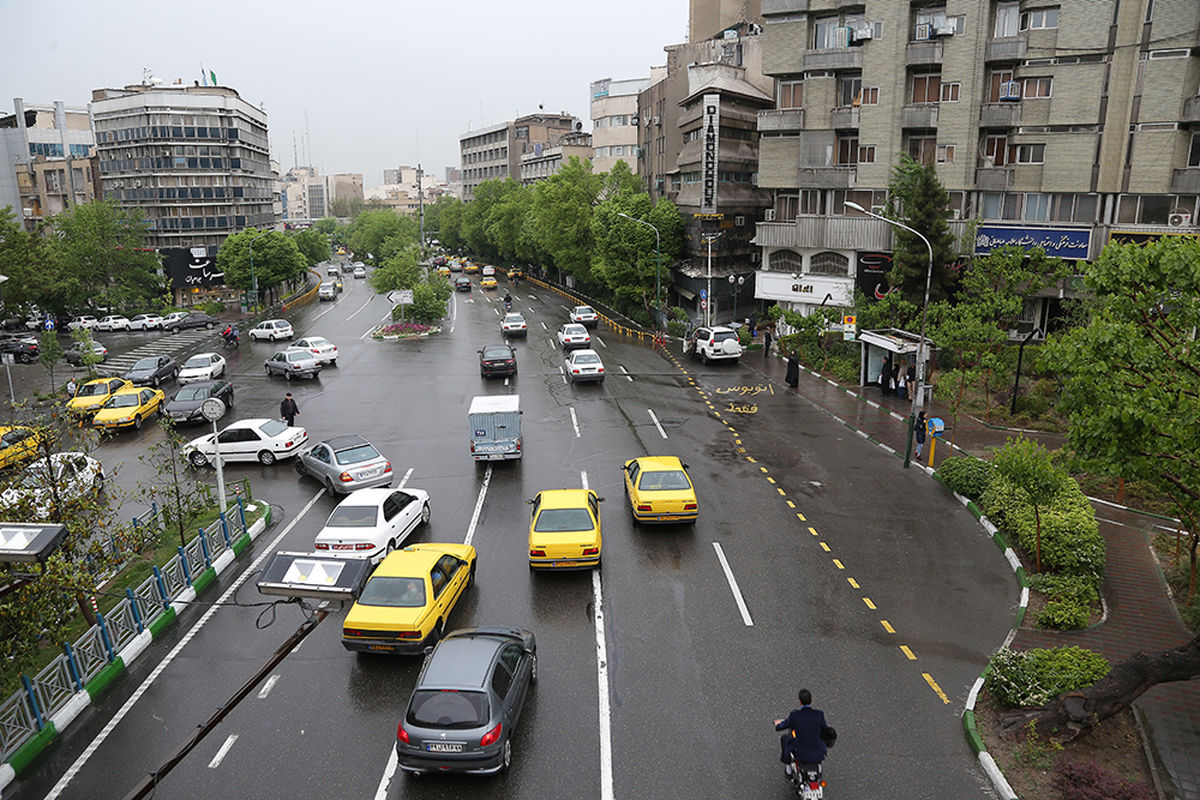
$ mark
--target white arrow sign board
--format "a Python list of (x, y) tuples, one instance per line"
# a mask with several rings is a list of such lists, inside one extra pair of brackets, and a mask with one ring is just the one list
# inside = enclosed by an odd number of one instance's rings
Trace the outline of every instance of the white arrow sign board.
[(409, 289), (405, 290), (394, 290), (388, 293), (388, 300), (394, 305), (409, 305), (413, 304), (413, 290)]

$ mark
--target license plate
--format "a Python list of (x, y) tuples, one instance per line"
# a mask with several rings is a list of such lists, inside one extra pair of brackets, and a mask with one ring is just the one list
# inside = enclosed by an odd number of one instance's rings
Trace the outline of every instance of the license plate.
[(426, 744), (426, 750), (429, 752), (434, 752), (455, 753), (463, 751), (464, 745), (460, 743), (431, 742)]
[(578, 566), (578, 561), (557, 561), (553, 562), (553, 566), (561, 567), (565, 567)]
[(361, 478), (372, 478), (377, 476), (382, 473), (382, 467), (375, 467), (363, 471), (359, 474)]
[(393, 651), (395, 648), (389, 645), (379, 645), (368, 645), (368, 650), (377, 651)]
[(680, 516), (668, 515), (664, 515), (659, 517), (659, 521), (676, 521), (680, 519)]

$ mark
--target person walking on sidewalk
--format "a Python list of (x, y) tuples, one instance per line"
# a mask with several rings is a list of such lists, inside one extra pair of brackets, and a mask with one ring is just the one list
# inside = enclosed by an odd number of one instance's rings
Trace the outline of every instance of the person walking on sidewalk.
[(899, 399), (907, 399), (907, 394), (906, 373), (902, 364), (896, 370), (895, 380), (896, 394)]
[(287, 423), (290, 428), (295, 425), (295, 417), (300, 413), (297, 404), (289, 391), (281, 403), (280, 410), (281, 416)]
[(799, 377), (799, 361), (797, 351), (794, 349), (790, 351), (787, 360), (787, 365), (785, 375), (785, 383), (792, 388), (797, 388)]
[(886, 355), (883, 360), (880, 375), (880, 380), (881, 394), (885, 397), (890, 395), (892, 389), (893, 373), (889, 358)]
[(916, 445), (915, 452), (916, 459), (919, 461), (922, 456), (923, 447), (927, 436), (927, 431), (926, 412), (923, 410), (919, 412), (914, 425), (914, 433)]
[(772, 334), (769, 327), (765, 327), (763, 330), (763, 345), (764, 359), (769, 358), (771, 344), (772, 342)]
[(73, 377), (68, 380), (65, 388), (68, 399), (74, 398), (77, 391), (77, 386)]

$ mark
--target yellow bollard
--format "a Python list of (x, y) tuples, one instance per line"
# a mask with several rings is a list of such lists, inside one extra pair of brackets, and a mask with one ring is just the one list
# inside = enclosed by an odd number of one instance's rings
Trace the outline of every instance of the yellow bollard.
[(926, 434), (930, 444), (929, 451), (928, 466), (933, 468), (934, 462), (934, 454), (937, 438)]

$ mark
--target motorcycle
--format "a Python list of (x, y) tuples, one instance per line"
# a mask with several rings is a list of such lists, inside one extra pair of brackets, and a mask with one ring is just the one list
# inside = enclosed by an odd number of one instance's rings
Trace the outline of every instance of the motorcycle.
[(789, 765), (789, 778), (798, 796), (804, 800), (822, 800), (825, 782), (822, 776), (822, 769), (820, 764), (800, 763), (794, 760)]
[(237, 349), (240, 343), (240, 336), (235, 334), (222, 336), (224, 349)]
[(512, 303), (511, 299), (505, 299), (504, 304), (506, 312), (511, 311), (512, 307)]

